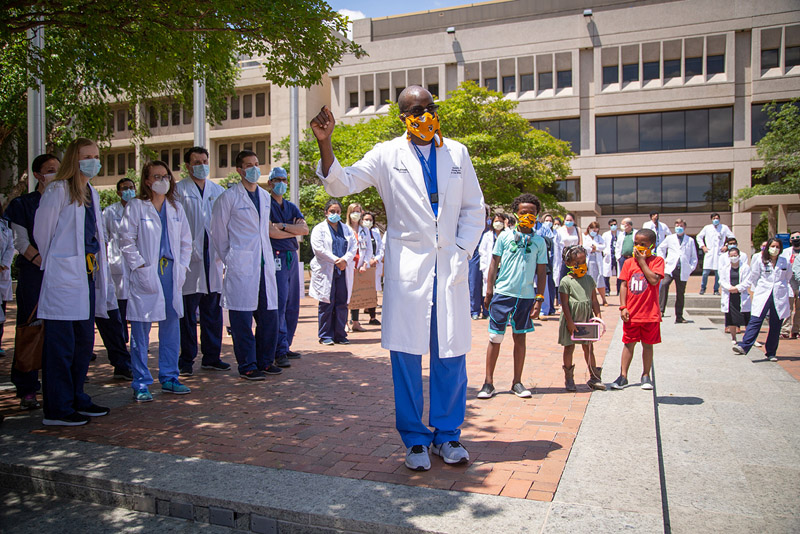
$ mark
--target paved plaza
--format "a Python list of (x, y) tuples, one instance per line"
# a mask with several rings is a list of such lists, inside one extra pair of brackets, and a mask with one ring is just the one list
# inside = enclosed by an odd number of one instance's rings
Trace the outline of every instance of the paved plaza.
[[(0, 430), (0, 485), (9, 491), (49, 493), (51, 497), (86, 500), (132, 513), (136, 511), (259, 532), (405, 531), (460, 532), (489, 528), (515, 532), (581, 532), (663, 532), (665, 516), (673, 532), (795, 532), (800, 530), (800, 425), (800, 341), (781, 341), (778, 364), (766, 361), (760, 348), (746, 357), (733, 355), (722, 327), (700, 316), (676, 326), (669, 311), (662, 326), (662, 342), (654, 356), (660, 432), (656, 430), (653, 392), (638, 388), (641, 361), (638, 350), (629, 377), (632, 385), (623, 391), (589, 392), (585, 364), (576, 352), (577, 394), (564, 391), (557, 318), (536, 322), (536, 332), (528, 335), (528, 353), (523, 380), (534, 398), (521, 400), (508, 391), (511, 384), (511, 335), (504, 340), (494, 382), (500, 393), (489, 401), (474, 398), (483, 381), (487, 321), (472, 321), (473, 349), (466, 357), (469, 380), (467, 415), (461, 439), (472, 455), (468, 466), (448, 467), (434, 456), (430, 472), (411, 472), (402, 465), (405, 450), (395, 429), (389, 356), (379, 345), (379, 326), (350, 335), (351, 344), (327, 350), (316, 342), (316, 301), (305, 298), (294, 348), (304, 355), (282, 374), (257, 383), (241, 380), (235, 371), (224, 373), (196, 369), (185, 381), (193, 393), (172, 397), (153, 387), (155, 402), (136, 405), (127, 382), (114, 380), (99, 338), (87, 388), (99, 404), (111, 406), (111, 414), (78, 428), (42, 428), (40, 412), (19, 412), (8, 377), (10, 357), (0, 360), (0, 410), (7, 418)], [(595, 349), (607, 384), (617, 377), (622, 342), (615, 296), (603, 316), (609, 331)], [(13, 322), (8, 320), (2, 347), (13, 349)], [(151, 332), (151, 370), (156, 372), (157, 330)], [(225, 337), (223, 359), (235, 365), (230, 338)], [(5, 494), (7, 503), (26, 502), (17, 493)], [(5, 530), (13, 514), (0, 514), (0, 530)], [(688, 291), (696, 293), (699, 280), (693, 277)]]

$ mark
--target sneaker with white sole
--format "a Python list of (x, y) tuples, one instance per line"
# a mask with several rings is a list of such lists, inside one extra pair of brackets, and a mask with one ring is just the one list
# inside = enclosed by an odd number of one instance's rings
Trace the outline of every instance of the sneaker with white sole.
[(485, 383), (477, 395), (477, 398), (482, 399), (488, 399), (493, 397), (497, 392), (493, 385)]
[(768, 356), (768, 360), (772, 362), (777, 362), (778, 360), (778, 358), (774, 355), (770, 355), (772, 356)]
[(427, 446), (421, 445), (415, 445), (408, 448), (405, 461), (405, 466), (409, 469), (417, 471), (428, 471), (431, 467), (430, 458)]
[(764, 343), (760, 342), (761, 341), (756, 341), (753, 345), (759, 348), (760, 348), (764, 347)]
[(524, 398), (530, 398), (532, 395), (530, 391), (519, 381), (512, 386), (511, 390), (517, 397)]
[(611, 385), (611, 389), (617, 390), (621, 390), (625, 388), (628, 384), (628, 380), (624, 377), (621, 374)]
[(434, 444), (431, 449), (433, 453), (441, 457), (445, 463), (451, 465), (468, 463), (469, 459), (469, 455), (467, 451), (459, 441), (449, 441), (441, 444)]
[(641, 389), (646, 390), (653, 390), (653, 384), (649, 376), (650, 375), (642, 375), (640, 382), (641, 382)]
[(739, 355), (745, 355), (746, 353), (742, 347), (737, 343), (732, 346), (732, 352)]

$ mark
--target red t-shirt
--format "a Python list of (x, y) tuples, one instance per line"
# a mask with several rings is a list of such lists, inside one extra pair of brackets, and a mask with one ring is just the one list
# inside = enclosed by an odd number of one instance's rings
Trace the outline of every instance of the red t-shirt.
[[(661, 322), (661, 315), (659, 301), (659, 290), (660, 284), (653, 285), (649, 283), (635, 258), (629, 258), (624, 264), (619, 278), (627, 282), (627, 299), (626, 304), (630, 314), (630, 321), (637, 323)], [(651, 256), (646, 259), (647, 266), (662, 279), (664, 276), (665, 263), (663, 258), (658, 256)]]

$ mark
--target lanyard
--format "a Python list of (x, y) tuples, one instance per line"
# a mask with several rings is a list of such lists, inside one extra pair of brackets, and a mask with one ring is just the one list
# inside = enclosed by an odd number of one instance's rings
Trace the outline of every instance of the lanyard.
[(426, 160), (418, 147), (412, 143), (412, 145), (420, 161), (422, 167), (427, 189), (429, 194), (430, 201), (435, 214), (438, 214), (438, 193), (436, 175), (436, 150), (434, 145), (431, 145), (429, 158)]

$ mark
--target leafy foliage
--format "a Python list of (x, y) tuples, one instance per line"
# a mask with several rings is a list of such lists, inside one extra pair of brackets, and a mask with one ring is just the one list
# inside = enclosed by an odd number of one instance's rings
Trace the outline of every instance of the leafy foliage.
[[(553, 138), (549, 133), (532, 129), (526, 120), (515, 112), (516, 102), (504, 99), (502, 94), (485, 89), (472, 82), (465, 82), (449, 94), (448, 99), (440, 102), (439, 114), (444, 135), (464, 144), (468, 149), (484, 195), (486, 204), (493, 208), (507, 207), (522, 192), (534, 192), (548, 209), (562, 211), (556, 200), (553, 185), (556, 179), (565, 177), (571, 172), (570, 161), (573, 156), (569, 143)], [(337, 124), (332, 137), (334, 152), (342, 165), (349, 165), (361, 159), (376, 143), (389, 140), (403, 134), (405, 130), (403, 123), (398, 119), (399, 111), (397, 104), (392, 103), (386, 115), (351, 125)], [(319, 155), (317, 143), (309, 128), (299, 146), (300, 172), (300, 202), (310, 225), (322, 219), (324, 205), (329, 197), (317, 178), (315, 171)], [(341, 199), (344, 206), (352, 202), (358, 202), (368, 211), (375, 213), (378, 222), (385, 222), (385, 210), (376, 190), (370, 187), (364, 192)], [(276, 144), (276, 159), (288, 156), (290, 142), (288, 136)]]

